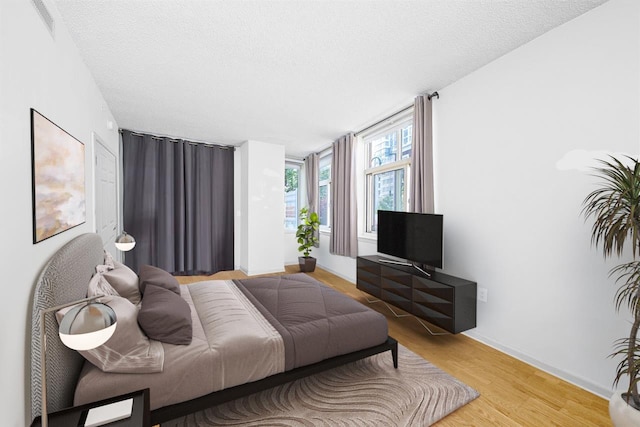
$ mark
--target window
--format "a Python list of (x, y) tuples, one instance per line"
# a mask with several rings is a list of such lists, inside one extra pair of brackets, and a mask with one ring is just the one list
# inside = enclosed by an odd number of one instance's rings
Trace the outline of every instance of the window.
[(298, 224), (299, 200), (299, 187), (300, 165), (287, 162), (285, 165), (285, 180), (284, 185), (285, 201), (285, 216), (284, 223), (285, 231), (289, 231), (296, 232)]
[(405, 117), (399, 124), (376, 131), (375, 130), (364, 138), (365, 148), (365, 182), (366, 232), (373, 233), (377, 232), (377, 210), (407, 211), (408, 205), (408, 192), (412, 136), (412, 119)]
[(331, 170), (332, 154), (330, 152), (320, 157), (318, 166), (319, 170), (318, 177), (319, 181), (318, 194), (318, 213), (321, 227), (326, 228), (330, 227), (330, 214), (331, 180)]

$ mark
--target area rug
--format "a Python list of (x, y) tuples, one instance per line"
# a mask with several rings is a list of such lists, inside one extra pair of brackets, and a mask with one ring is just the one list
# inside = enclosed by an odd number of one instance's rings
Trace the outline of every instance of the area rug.
[(162, 424), (162, 427), (241, 426), (429, 426), (479, 396), (477, 391), (441, 370), (399, 344), (399, 368), (394, 370), (390, 352), (380, 354), (214, 407)]

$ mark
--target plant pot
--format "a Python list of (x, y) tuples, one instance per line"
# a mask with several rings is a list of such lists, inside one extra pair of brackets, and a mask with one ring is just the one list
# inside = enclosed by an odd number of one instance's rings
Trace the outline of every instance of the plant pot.
[(299, 265), (301, 273), (302, 272), (312, 272), (315, 270), (316, 262), (316, 258), (312, 257), (298, 257)]
[(610, 417), (615, 427), (635, 427), (640, 426), (640, 410), (636, 409), (625, 401), (622, 396), (622, 393), (616, 392), (611, 398), (609, 404), (609, 411)]

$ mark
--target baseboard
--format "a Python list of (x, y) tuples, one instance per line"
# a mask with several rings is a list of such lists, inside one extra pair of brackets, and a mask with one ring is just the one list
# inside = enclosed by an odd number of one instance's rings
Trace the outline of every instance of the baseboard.
[(238, 269), (248, 276), (253, 276), (267, 274), (283, 273), (285, 272), (284, 267), (281, 269), (259, 270), (255, 271), (254, 270), (250, 271), (241, 265)]
[[(316, 264), (316, 267), (326, 271), (347, 281), (354, 284), (356, 283), (356, 278), (354, 278), (348, 277), (323, 265), (320, 264)], [(285, 265), (293, 265), (297, 266), (298, 265), (298, 261), (297, 259), (294, 261), (286, 262)]]
[(355, 284), (357, 281), (356, 277), (350, 277), (346, 276), (323, 265), (319, 264), (317, 264), (317, 268), (318, 267), (345, 280), (350, 282), (351, 283)]
[(608, 389), (562, 370), (556, 368), (518, 351), (494, 341), (491, 339), (471, 331), (462, 332), (462, 334), (479, 342), (517, 359), (547, 373), (572, 384), (607, 400), (611, 397), (613, 390)]

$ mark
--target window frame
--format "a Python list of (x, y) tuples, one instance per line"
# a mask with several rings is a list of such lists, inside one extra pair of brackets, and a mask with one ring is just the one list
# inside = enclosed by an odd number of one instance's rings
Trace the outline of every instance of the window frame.
[[(327, 186), (327, 224), (320, 224), (319, 230), (322, 232), (331, 232), (331, 189), (333, 171), (332, 170), (332, 149), (327, 149), (320, 153), (318, 160), (318, 181), (317, 185), (318, 197), (318, 203), (317, 212), (320, 217), (320, 188), (323, 186)], [(320, 172), (325, 162), (329, 169), (329, 179), (320, 179)]]
[(400, 161), (394, 162), (372, 168), (366, 169), (364, 174), (365, 184), (365, 207), (366, 205), (364, 228), (366, 235), (377, 235), (377, 231), (372, 230), (373, 221), (376, 214), (373, 210), (374, 206), (374, 180), (376, 175), (403, 170), (404, 174), (404, 191), (402, 195), (402, 205), (404, 208), (403, 212), (408, 211), (409, 201), (410, 173), (411, 164), (410, 159), (403, 159)]
[[(296, 203), (295, 222), (295, 226), (293, 229), (287, 228), (286, 223), (287, 218), (286, 213), (286, 200), (284, 201), (285, 205), (285, 215), (283, 219), (283, 226), (285, 233), (292, 234), (296, 233), (299, 222), (299, 212), (302, 206), (301, 193), (302, 165), (303, 164), (297, 161), (285, 160), (285, 177), (286, 175), (286, 169), (297, 169), (298, 178), (296, 194)], [(287, 193), (285, 191), (285, 198)]]
[[(361, 176), (363, 180), (363, 213), (360, 217), (362, 222), (361, 237), (377, 240), (377, 231), (373, 230), (374, 216), (378, 214), (374, 210), (374, 179), (378, 174), (400, 170), (404, 170), (404, 193), (402, 199), (403, 211), (408, 212), (411, 183), (411, 156), (402, 159), (403, 135), (402, 130), (411, 125), (413, 130), (413, 107), (392, 117), (381, 124), (370, 129), (364, 134), (359, 136), (363, 145), (362, 156), (362, 169)], [(374, 166), (370, 165), (372, 161), (372, 140), (393, 132), (397, 132), (397, 148), (398, 160)]]

